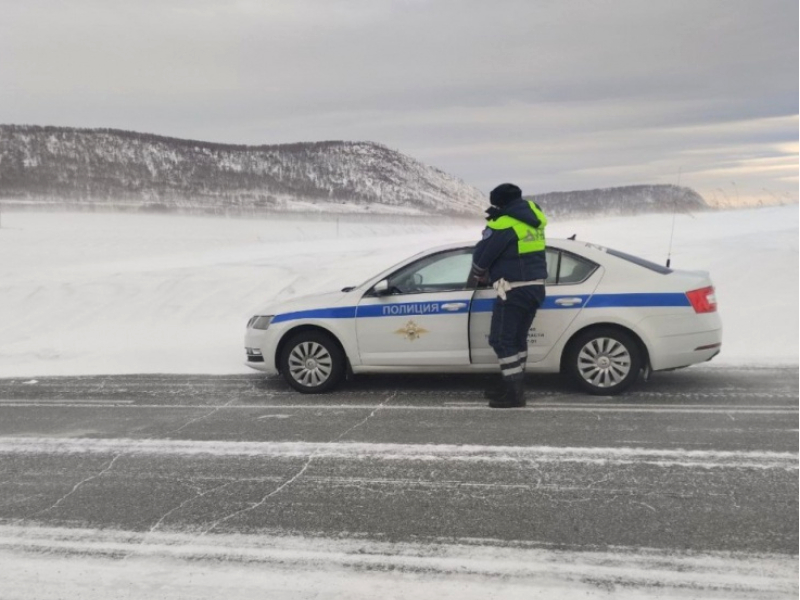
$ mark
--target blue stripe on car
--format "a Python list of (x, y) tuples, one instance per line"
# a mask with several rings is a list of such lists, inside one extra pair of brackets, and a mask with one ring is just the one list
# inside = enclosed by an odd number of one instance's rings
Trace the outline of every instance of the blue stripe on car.
[[(460, 301), (443, 301), (382, 304), (315, 309), (278, 314), (273, 318), (272, 323), (277, 323), (301, 319), (317, 319), (372, 318), (400, 316), (419, 316), (441, 314), (462, 314), (468, 312), (469, 301), (463, 300), (464, 306), (455, 310), (443, 311), (441, 305)], [(548, 296), (542, 308), (558, 310), (585, 308), (661, 307), (687, 307), (691, 304), (684, 293), (630, 293), (622, 294), (569, 295)], [(473, 312), (491, 312), (496, 298), (477, 299), (471, 303)], [(557, 304), (558, 299), (577, 298), (581, 302), (570, 305)]]
[[(469, 310), (469, 300), (461, 300), (422, 302), (401, 303), (366, 305), (362, 305), (357, 308), (357, 317), (378, 317), (401, 316), (417, 316), (435, 314), (452, 314), (467, 313)], [(444, 310), (442, 305), (449, 305), (448, 310)]]
[(312, 318), (326, 318), (330, 319), (347, 318), (354, 318), (356, 313), (356, 306), (344, 307), (315, 309), (278, 314), (273, 318), (272, 323), (276, 323), (293, 320)]
[(631, 293), (627, 294), (596, 294), (591, 297), (586, 305), (586, 308), (616, 307), (678, 307), (691, 305), (686, 295), (682, 293)]
[[(684, 293), (630, 293), (625, 294), (565, 295), (547, 296), (542, 309), (550, 309), (559, 310), (583, 308), (608, 308), (631, 307), (671, 307), (690, 306), (690, 302)], [(495, 299), (490, 298), (473, 301), (473, 312), (491, 312)], [(564, 299), (579, 299), (580, 301), (573, 304), (560, 304), (556, 301)]]

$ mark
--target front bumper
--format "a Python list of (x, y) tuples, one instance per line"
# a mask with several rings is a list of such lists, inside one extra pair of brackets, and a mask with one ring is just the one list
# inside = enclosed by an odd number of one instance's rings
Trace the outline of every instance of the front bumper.
[(279, 374), (275, 361), (275, 347), (271, 340), (270, 330), (259, 330), (247, 328), (244, 342), (246, 359), (245, 363), (248, 367), (273, 375)]
[(264, 361), (262, 353), (260, 349), (247, 347), (245, 349), (248, 363), (263, 363)]

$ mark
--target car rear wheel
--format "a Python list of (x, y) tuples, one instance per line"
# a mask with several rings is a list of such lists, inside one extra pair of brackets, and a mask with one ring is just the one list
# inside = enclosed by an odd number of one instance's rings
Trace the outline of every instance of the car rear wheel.
[(636, 342), (631, 335), (613, 328), (596, 328), (580, 334), (571, 342), (566, 355), (566, 372), (584, 390), (593, 395), (615, 395), (625, 390), (635, 381), (642, 366), (642, 354)]
[(291, 387), (303, 393), (321, 393), (329, 391), (340, 383), (345, 373), (345, 355), (333, 337), (325, 333), (317, 331), (308, 331), (299, 333), (291, 337), (283, 347), (279, 360), (282, 374)]

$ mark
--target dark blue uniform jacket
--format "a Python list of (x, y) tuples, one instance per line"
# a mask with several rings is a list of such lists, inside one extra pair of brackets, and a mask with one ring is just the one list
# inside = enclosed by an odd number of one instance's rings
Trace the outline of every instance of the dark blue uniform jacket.
[[(502, 278), (510, 282), (521, 281), (529, 281), (547, 278), (547, 269), (545, 251), (533, 252), (520, 255), (518, 251), (518, 236), (512, 228), (497, 230), (488, 227), (484, 230), (482, 239), (477, 245), (473, 253), (473, 274), (484, 275), (488, 268), (489, 279), (492, 283)], [(491, 209), (491, 217), (495, 219), (507, 215), (535, 227), (540, 226), (540, 221), (524, 199), (513, 201), (501, 209)]]

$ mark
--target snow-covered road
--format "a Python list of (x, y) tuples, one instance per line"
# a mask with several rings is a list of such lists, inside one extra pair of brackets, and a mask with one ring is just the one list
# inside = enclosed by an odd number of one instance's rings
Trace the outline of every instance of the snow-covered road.
[(349, 599), (386, 598), (794, 598), (797, 593), (797, 369), (698, 369), (661, 375), (618, 399), (594, 398), (566, 391), (555, 378), (531, 378), (536, 390), (527, 409), (502, 413), (486, 408), (476, 381), (426, 378), (402, 386), (396, 377), (376, 376), (326, 398), (298, 395), (278, 380), (266, 381), (257, 376), (115, 376), (4, 380), (0, 385), (0, 558), (8, 575), (0, 579), (1, 598), (247, 598)]
[(797, 560), (790, 556), (723, 553), (666, 552), (644, 548), (620, 548), (594, 552), (544, 549), (494, 540), (476, 540), (454, 544), (446, 540), (399, 544), (366, 540), (283, 536), (198, 535), (57, 528), (32, 529), (0, 526), (0, 561), (3, 565), (2, 594), (4, 600), (55, 600), (69, 597), (83, 600), (206, 599), (250, 600), (254, 598), (363, 600), (450, 599), (454, 600), (527, 599), (591, 600), (612, 598), (624, 600), (714, 598), (721, 600), (796, 598)]

